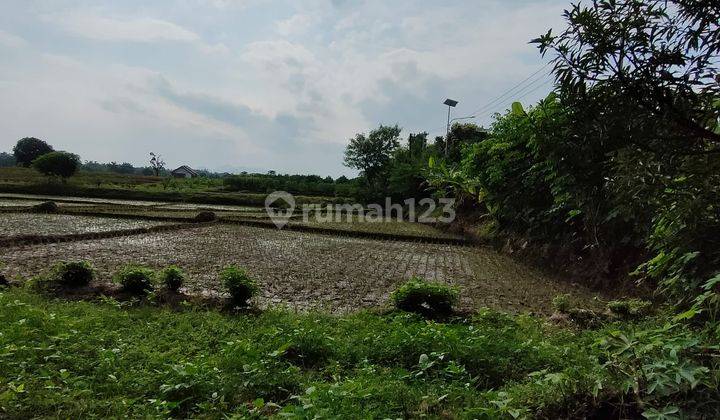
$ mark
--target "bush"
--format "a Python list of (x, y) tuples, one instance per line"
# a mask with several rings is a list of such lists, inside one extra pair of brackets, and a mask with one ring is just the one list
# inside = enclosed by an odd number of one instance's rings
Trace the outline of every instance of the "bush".
[(458, 290), (444, 284), (429, 282), (417, 277), (413, 277), (391, 294), (391, 298), (397, 308), (406, 311), (424, 314), (435, 314), (446, 315), (451, 313), (458, 297)]
[(629, 318), (633, 318), (646, 315), (650, 312), (651, 302), (645, 300), (633, 298), (635, 299), (617, 300), (609, 302), (607, 306), (612, 313), (619, 316)]
[(555, 311), (559, 313), (567, 313), (570, 309), (570, 294), (561, 294), (552, 299), (552, 306)]
[(38, 213), (57, 213), (58, 209), (58, 205), (54, 202), (53, 201), (49, 201), (34, 206), (32, 207), (32, 211)]
[(204, 211), (197, 214), (194, 219), (197, 222), (203, 223), (204, 222), (211, 222), (216, 220), (217, 218), (216, 214), (213, 212), (208, 211)]
[(255, 281), (248, 276), (245, 270), (234, 266), (227, 266), (220, 274), (220, 278), (225, 288), (227, 289), (231, 296), (234, 304), (241, 306), (247, 306), (248, 302), (259, 290)]
[(162, 284), (164, 284), (167, 289), (177, 292), (183, 284), (185, 280), (185, 274), (182, 269), (174, 265), (172, 265), (167, 267), (159, 274), (159, 278)]
[(64, 286), (71, 287), (83, 287), (89, 285), (93, 279), (95, 273), (93, 268), (89, 262), (83, 261), (76, 261), (72, 262), (59, 262), (53, 267), (51, 276), (54, 281)]
[(39, 157), (33, 161), (32, 166), (39, 172), (50, 177), (60, 177), (64, 180), (72, 176), (78, 171), (80, 164), (80, 158), (75, 154), (64, 152), (50, 152)]
[(146, 267), (134, 265), (127, 265), (114, 275), (113, 281), (121, 285), (124, 291), (136, 294), (144, 294), (153, 290), (154, 286), (153, 278), (155, 273), (152, 269)]

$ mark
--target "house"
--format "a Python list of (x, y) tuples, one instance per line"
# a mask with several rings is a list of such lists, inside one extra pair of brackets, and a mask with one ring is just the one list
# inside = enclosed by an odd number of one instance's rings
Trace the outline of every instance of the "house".
[(171, 175), (176, 178), (192, 178), (197, 177), (200, 175), (198, 173), (189, 167), (185, 165), (179, 167), (171, 172)]

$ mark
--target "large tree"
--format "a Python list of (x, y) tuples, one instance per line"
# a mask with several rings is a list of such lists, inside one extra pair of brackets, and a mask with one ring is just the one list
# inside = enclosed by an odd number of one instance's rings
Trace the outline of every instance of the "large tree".
[(344, 161), (346, 166), (360, 170), (371, 188), (379, 187), (382, 179), (386, 174), (394, 153), (400, 145), (399, 138), (401, 130), (397, 125), (393, 126), (388, 126), (380, 125), (378, 128), (373, 130), (367, 135), (360, 133), (350, 140), (345, 152), (345, 157)]
[(18, 141), (13, 149), (13, 153), (18, 164), (21, 164), (22, 166), (29, 167), (35, 159), (54, 150), (53, 147), (48, 144), (44, 141), (33, 137), (27, 137)]

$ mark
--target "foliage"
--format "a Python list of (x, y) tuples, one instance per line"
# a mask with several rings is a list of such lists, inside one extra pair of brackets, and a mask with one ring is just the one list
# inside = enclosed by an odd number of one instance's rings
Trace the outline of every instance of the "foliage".
[(231, 191), (241, 191), (262, 193), (266, 193), (274, 191), (285, 191), (295, 194), (301, 194), (323, 196), (349, 196), (353, 194), (356, 187), (353, 182), (346, 179), (344, 181), (339, 178), (337, 181), (329, 177), (323, 177), (316, 175), (293, 175), (271, 174), (243, 174), (230, 176), (223, 179), (224, 188)]
[(608, 302), (607, 307), (613, 314), (628, 318), (636, 318), (650, 314), (649, 313), (652, 305), (650, 301), (634, 298), (633, 299), (615, 300)]
[(370, 187), (377, 187), (386, 175), (394, 152), (400, 147), (399, 137), (402, 130), (397, 126), (386, 126), (380, 125), (378, 128), (373, 130), (367, 135), (360, 133), (350, 140), (350, 142), (346, 148), (344, 161), (346, 166), (357, 169), (362, 173)]
[(17, 163), (15, 156), (11, 154), (4, 152), (0, 152), (0, 167), (12, 167), (16, 165)]
[(551, 31), (536, 40), (543, 53), (552, 53), (555, 73), (561, 97), (578, 136), (603, 147), (610, 158), (607, 189), (628, 212), (640, 215), (636, 224), (646, 226), (645, 244), (655, 255), (636, 272), (659, 284), (662, 292), (687, 308), (701, 291), (702, 286), (720, 271), (720, 244), (716, 239), (720, 230), (720, 183), (720, 86), (715, 78), (720, 68), (716, 58), (720, 51), (720, 7), (717, 2), (673, 0), (619, 1), (601, 0), (590, 5), (578, 4), (566, 12), (567, 28), (555, 37)]
[(250, 299), (258, 293), (259, 289), (255, 280), (250, 277), (244, 269), (233, 266), (229, 266), (224, 268), (220, 274), (220, 279), (223, 285), (229, 292), (234, 304), (240, 306), (247, 306)]
[(170, 265), (162, 270), (158, 275), (161, 283), (169, 290), (176, 292), (183, 286), (186, 276), (183, 270), (179, 267), (174, 265)]
[(699, 334), (676, 324), (667, 323), (659, 328), (620, 330), (610, 330), (599, 343), (605, 362), (603, 367), (618, 379), (618, 386), (627, 394), (631, 396), (646, 418), (691, 418), (717, 415), (720, 408), (720, 395), (718, 391), (717, 366), (711, 364), (714, 372), (702, 364), (702, 354), (712, 350), (703, 344)]
[(429, 282), (417, 277), (413, 277), (401, 286), (391, 294), (391, 298), (397, 308), (405, 311), (431, 315), (446, 315), (452, 313), (453, 305), (457, 302), (458, 296), (458, 290), (450, 286), (439, 283)]
[(717, 367), (711, 362), (718, 349), (707, 346), (707, 338), (681, 326), (661, 327), (663, 319), (651, 319), (639, 326), (615, 325), (596, 331), (570, 332), (548, 327), (542, 320), (526, 316), (515, 317), (486, 310), (462, 322), (442, 324), (401, 312), (381, 315), (366, 312), (340, 316), (271, 310), (258, 314), (225, 315), (205, 310), (168, 311), (148, 306), (127, 308), (107, 299), (104, 304), (43, 299), (18, 289), (0, 290), (0, 353), (0, 371), (5, 379), (0, 384), (0, 409), (8, 418), (51, 417), (60, 412), (69, 417), (252, 417), (269, 416), (394, 418), (403, 417), (508, 418), (536, 416), (546, 418), (627, 417), (677, 411), (678, 415), (714, 417), (718, 410)]
[(114, 282), (121, 285), (123, 290), (129, 293), (141, 295), (149, 292), (154, 289), (154, 283), (155, 273), (152, 269), (142, 266), (130, 264), (120, 269), (113, 277)]
[(51, 271), (51, 276), (55, 278), (62, 285), (70, 287), (81, 287), (89, 285), (94, 278), (95, 273), (91, 264), (86, 261), (73, 261), (69, 262), (60, 262), (53, 267)]
[(566, 313), (571, 309), (570, 294), (561, 294), (552, 299), (552, 303), (553, 309), (557, 312), (562, 313)]
[(39, 172), (50, 177), (60, 177), (64, 180), (74, 175), (78, 170), (80, 163), (80, 157), (72, 153), (52, 151), (39, 157), (32, 162), (33, 167)]
[(41, 156), (53, 151), (53, 147), (42, 140), (32, 137), (29, 137), (19, 140), (13, 149), (13, 154), (17, 163), (28, 168), (34, 160)]

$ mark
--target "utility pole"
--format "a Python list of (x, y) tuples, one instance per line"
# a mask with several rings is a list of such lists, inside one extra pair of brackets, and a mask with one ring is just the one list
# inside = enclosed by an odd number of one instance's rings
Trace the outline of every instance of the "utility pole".
[(451, 108), (456, 106), (459, 102), (448, 98), (442, 103), (448, 106), (447, 123), (446, 129), (445, 144), (445, 157), (449, 156), (448, 155), (449, 132), (450, 126), (450, 120)]

